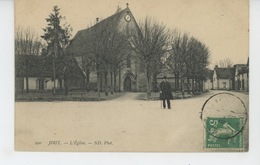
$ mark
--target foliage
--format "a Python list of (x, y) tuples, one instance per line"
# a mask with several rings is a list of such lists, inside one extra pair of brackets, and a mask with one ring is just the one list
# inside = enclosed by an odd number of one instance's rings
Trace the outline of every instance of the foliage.
[[(98, 81), (97, 86), (99, 92), (100, 88), (101, 74), (105, 76), (105, 90), (107, 94), (107, 76), (109, 72), (112, 74), (115, 80), (119, 71), (123, 66), (126, 59), (127, 50), (129, 46), (127, 39), (121, 32), (117, 30), (117, 28), (113, 22), (110, 22), (102, 22), (102, 24), (96, 24), (92, 30), (92, 34), (89, 38), (88, 42), (86, 42), (85, 49), (85, 54), (83, 58), (83, 65), (87, 67), (88, 66), (93, 66), (95, 63), (95, 69), (97, 72)], [(114, 86), (113, 90), (115, 90), (116, 82), (114, 80)]]
[(216, 63), (217, 66), (218, 64), (218, 67), (223, 68), (229, 68), (233, 67), (233, 62), (228, 58), (221, 60)]
[(29, 93), (29, 85), (28, 78), (30, 70), (30, 65), (34, 65), (33, 64), (34, 61), (30, 60), (33, 58), (27, 57), (33, 55), (37, 56), (41, 55), (41, 51), (45, 46), (38, 37), (32, 29), (28, 28), (26, 28), (26, 29), (19, 26), (15, 28), (15, 69), (16, 75), (18, 75), (22, 76), (26, 78), (26, 92)]
[[(61, 23), (66, 20), (66, 18), (60, 15), (60, 10), (58, 6), (54, 6), (53, 9), (53, 13), (49, 14), (49, 18), (46, 18), (47, 23), (48, 23), (46, 28), (43, 28), (44, 32), (44, 36), (40, 36), (47, 42), (47, 55), (51, 55), (52, 59), (53, 79), (56, 80), (56, 76), (61, 81), (63, 79), (66, 67), (66, 63), (67, 63), (65, 55), (65, 49), (66, 47), (69, 43), (72, 29), (69, 24), (68, 25), (66, 21), (62, 26)], [(55, 81), (54, 82), (54, 95), (56, 86)]]
[(35, 33), (33, 29), (27, 28), (23, 28), (19, 26), (15, 28), (15, 54), (18, 55), (41, 55), (41, 48), (42, 50), (45, 46), (39, 38)]
[(46, 28), (43, 28), (44, 32), (44, 35), (40, 37), (42, 37), (48, 44), (50, 50), (51, 49), (50, 46), (54, 49), (54, 44), (57, 44), (58, 49), (64, 49), (68, 44), (70, 40), (72, 30), (73, 30), (67, 22), (64, 23), (62, 27), (61, 25), (62, 21), (66, 21), (66, 17), (61, 16), (59, 11), (61, 10), (57, 7), (59, 6), (54, 6), (53, 11), (54, 12), (49, 15), (49, 18), (46, 18), (48, 25)]

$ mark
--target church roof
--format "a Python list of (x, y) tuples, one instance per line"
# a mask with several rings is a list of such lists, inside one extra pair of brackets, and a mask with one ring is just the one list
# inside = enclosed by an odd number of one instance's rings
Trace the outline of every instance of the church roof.
[(249, 71), (249, 67), (245, 66), (247, 67), (243, 67), (238, 70), (238, 74), (236, 75), (245, 74), (243, 73), (248, 73)]
[(126, 14), (128, 14), (132, 16), (135, 25), (134, 25), (137, 30), (139, 30), (139, 28), (129, 8), (128, 7), (123, 10), (117, 10), (116, 13), (96, 23), (94, 26), (78, 31), (66, 49), (67, 52), (73, 56), (78, 66), (84, 75), (86, 75), (83, 68), (81, 67), (83, 66), (82, 61), (82, 56), (85, 56), (89, 54), (88, 46), (89, 42), (91, 45), (97, 36), (98, 38), (100, 34), (106, 30), (113, 28), (118, 29), (123, 27), (119, 27), (120, 25), (120, 20), (123, 19)]
[(110, 27), (114, 27), (115, 29), (118, 25), (119, 21), (124, 15), (124, 14), (128, 13), (132, 15), (130, 10), (128, 7), (123, 10), (119, 11), (118, 11), (114, 14), (111, 16), (104, 19), (94, 25), (94, 26), (78, 31), (76, 34), (69, 45), (68, 44), (67, 50), (68, 52), (73, 54), (77, 56), (81, 55), (85, 55), (87, 51), (87, 47), (85, 45), (92, 40), (95, 36), (97, 34), (101, 33), (101, 30), (109, 26)]
[(50, 56), (46, 56), (40, 55), (41, 56), (33, 55), (17, 55), (15, 60), (16, 64), (16, 71), (15, 75), (18, 77), (27, 77), (25, 76), (32, 77), (52, 77), (53, 74), (51, 57)]

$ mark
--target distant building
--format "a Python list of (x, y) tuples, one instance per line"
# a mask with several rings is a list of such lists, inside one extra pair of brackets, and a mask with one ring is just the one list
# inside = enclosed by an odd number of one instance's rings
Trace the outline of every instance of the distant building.
[(248, 93), (249, 89), (249, 59), (248, 57), (247, 64), (240, 65), (239, 68), (236, 64), (235, 67), (237, 68), (236, 70), (236, 74), (235, 78), (236, 82), (236, 90), (247, 91)]
[(213, 89), (218, 90), (234, 90), (235, 88), (235, 69), (234, 67), (230, 68), (220, 68), (216, 65), (213, 72)]
[(248, 66), (245, 64), (236, 64), (235, 66), (234, 64), (235, 72), (235, 90), (240, 90), (241, 88), (241, 80), (239, 76), (237, 75), (240, 75), (242, 71), (243, 70)]

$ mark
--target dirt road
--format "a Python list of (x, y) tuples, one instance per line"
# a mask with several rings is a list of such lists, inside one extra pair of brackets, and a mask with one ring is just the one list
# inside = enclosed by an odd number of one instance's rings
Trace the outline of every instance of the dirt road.
[[(16, 150), (73, 151), (203, 151), (204, 137), (204, 127), (199, 117), (202, 105), (210, 96), (223, 91), (212, 91), (193, 98), (181, 100), (172, 100), (172, 110), (160, 109), (160, 101), (150, 101), (134, 100), (138, 93), (128, 93), (121, 98), (109, 101), (93, 102), (52, 102), (48, 103), (44, 102), (33, 102), (29, 103), (21, 102), (16, 103), (16, 108), (15, 112), (16, 118)], [(232, 92), (238, 96), (248, 105), (248, 95), (242, 93)], [(65, 144), (75, 140), (85, 142), (85, 145), (69, 145)], [(60, 141), (61, 145), (48, 145), (52, 140)], [(104, 141), (111, 142), (111, 145), (104, 145)], [(95, 145), (95, 141), (100, 141), (102, 145)], [(35, 145), (36, 142), (41, 142), (41, 145)]]

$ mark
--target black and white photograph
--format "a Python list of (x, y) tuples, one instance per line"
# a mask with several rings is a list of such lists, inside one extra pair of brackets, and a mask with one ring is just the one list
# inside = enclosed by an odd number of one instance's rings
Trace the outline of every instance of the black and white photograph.
[(15, 0), (14, 5), (15, 28), (14, 33), (14, 52), (15, 66), (14, 70), (15, 128), (15, 151), (107, 152), (246, 152), (250, 149), (249, 144), (249, 75), (249, 1), (245, 0), (236, 1), (232, 0), (163, 0), (159, 1), (139, 0), (95, 0), (76, 0), (72, 1), (62, 0)]

